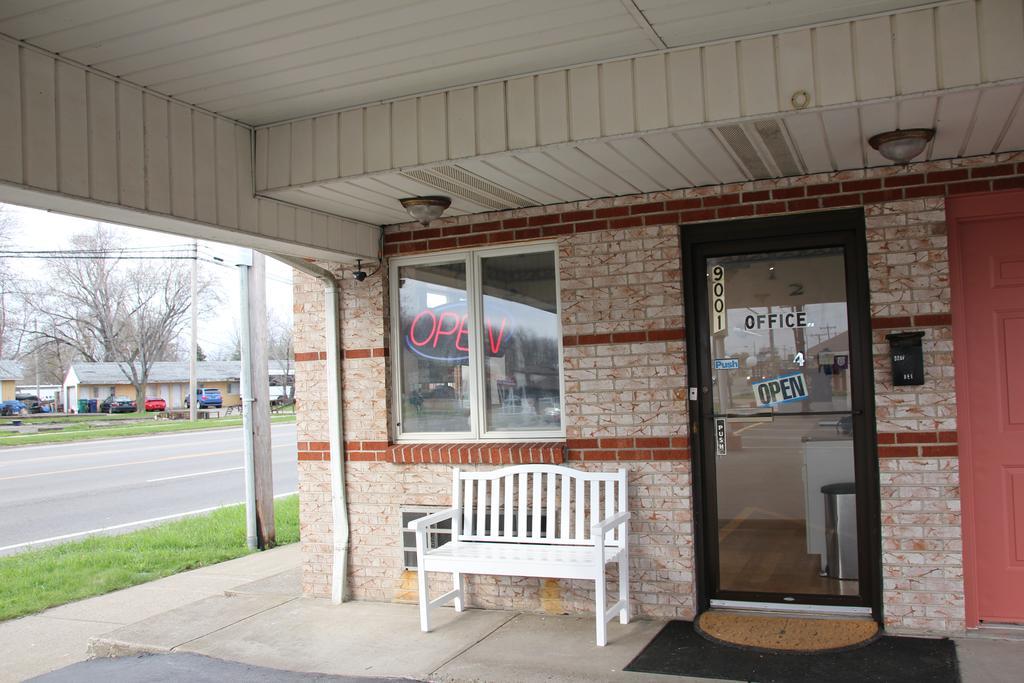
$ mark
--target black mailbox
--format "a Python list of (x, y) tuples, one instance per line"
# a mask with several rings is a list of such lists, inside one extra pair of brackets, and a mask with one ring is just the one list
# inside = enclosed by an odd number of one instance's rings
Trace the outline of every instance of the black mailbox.
[(905, 332), (889, 334), (886, 338), (890, 344), (893, 385), (898, 386), (924, 385), (924, 367), (922, 343), (924, 332)]

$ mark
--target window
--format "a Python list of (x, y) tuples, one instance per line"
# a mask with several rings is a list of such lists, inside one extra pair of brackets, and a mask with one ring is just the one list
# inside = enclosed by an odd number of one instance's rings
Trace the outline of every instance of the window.
[(509, 439), (561, 438), (564, 434), (562, 414), (561, 332), (556, 254), (553, 245), (537, 245), (526, 248), (492, 249), (392, 260), (392, 310), (397, 312), (393, 348), (397, 349), (395, 407), (398, 438), (424, 440)]

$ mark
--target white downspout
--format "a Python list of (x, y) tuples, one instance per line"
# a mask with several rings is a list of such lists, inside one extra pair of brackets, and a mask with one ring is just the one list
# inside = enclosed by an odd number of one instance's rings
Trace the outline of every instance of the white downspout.
[(350, 533), (345, 477), (342, 390), (342, 381), (340, 331), (341, 319), (338, 284), (333, 276), (325, 288), (325, 325), (328, 389), (328, 417), (333, 535), (333, 552), (331, 592), (332, 601), (335, 605), (343, 602), (346, 594), (347, 561)]
[(338, 278), (330, 271), (315, 264), (295, 257), (280, 255), (273, 255), (277, 259), (325, 283), (325, 337), (327, 368), (328, 416), (333, 542), (331, 594), (332, 602), (337, 605), (344, 601), (346, 594), (347, 570), (347, 559), (350, 541), (350, 530), (346, 486), (346, 476), (344, 455), (343, 390), (341, 327), (340, 286)]

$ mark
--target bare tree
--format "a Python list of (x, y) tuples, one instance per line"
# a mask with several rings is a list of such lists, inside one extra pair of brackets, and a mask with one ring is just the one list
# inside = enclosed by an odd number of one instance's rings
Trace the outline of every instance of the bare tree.
[[(280, 369), (284, 375), (282, 379), (284, 390), (284, 396), (289, 399), (294, 398), (294, 371), (293, 324), (291, 320), (283, 320), (277, 317), (270, 311), (268, 317), (268, 351), (271, 362), (280, 361)], [(277, 368), (271, 367), (271, 375), (274, 375)]]
[(124, 272), (127, 262), (122, 263), (118, 256), (118, 242), (113, 232), (97, 223), (95, 231), (73, 235), (70, 240), (70, 249), (79, 253), (48, 261), (48, 283), (28, 283), (22, 290), (20, 298), (30, 313), (29, 317), (40, 322), (38, 336), (72, 347), (78, 357), (91, 362), (110, 362), (122, 360), (118, 345), (133, 314), (127, 295), (128, 284)]
[(214, 356), (214, 360), (229, 361), (239, 361), (241, 358), (241, 334), (238, 325), (238, 321), (235, 320), (225, 344), (218, 349)]
[[(13, 358), (16, 354), (16, 349), (12, 348), (11, 334), (19, 327), (12, 324), (12, 316), (13, 299), (11, 289), (13, 276), (6, 258), (0, 257), (0, 358)], [(0, 205), (0, 247), (8, 247), (11, 237), (17, 225), (17, 217), (5, 210), (3, 205)]]
[[(143, 411), (146, 391), (153, 363), (174, 357), (178, 339), (186, 327), (190, 308), (190, 273), (182, 260), (140, 261), (121, 256), (119, 235), (98, 224), (94, 231), (74, 235), (70, 240), (75, 253), (49, 261), (49, 281), (45, 287), (36, 285), (23, 292), (22, 301), (39, 323), (34, 335), (37, 342), (51, 343), (71, 350), (75, 356), (93, 362), (118, 362), (125, 379), (135, 387), (138, 410)], [(209, 312), (220, 297), (209, 276), (200, 277), (199, 297), (200, 317)]]
[(33, 370), (38, 367), (41, 384), (59, 385), (63, 383), (68, 369), (75, 356), (74, 350), (67, 345), (54, 340), (52, 336), (34, 335), (28, 335), (26, 350), (18, 356), (26, 373), (26, 379), (34, 375)]

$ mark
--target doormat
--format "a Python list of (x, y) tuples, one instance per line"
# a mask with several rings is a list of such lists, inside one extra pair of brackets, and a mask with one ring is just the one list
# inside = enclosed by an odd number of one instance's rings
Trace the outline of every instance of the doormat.
[(767, 652), (786, 652), (803, 653), (836, 651), (865, 645), (879, 634), (877, 623), (871, 620), (855, 620), (798, 618), (786, 616), (739, 614), (726, 612), (709, 611), (701, 614), (694, 623), (695, 630), (700, 634), (727, 645), (735, 645)]
[(888, 683), (892, 681), (926, 681), (930, 683), (959, 683), (960, 679), (955, 646), (952, 640), (882, 636), (864, 647), (836, 652), (820, 653), (772, 653), (758, 652), (713, 642), (696, 633), (691, 622), (673, 621), (668, 623), (636, 658), (625, 667), (625, 671), (770, 683)]

